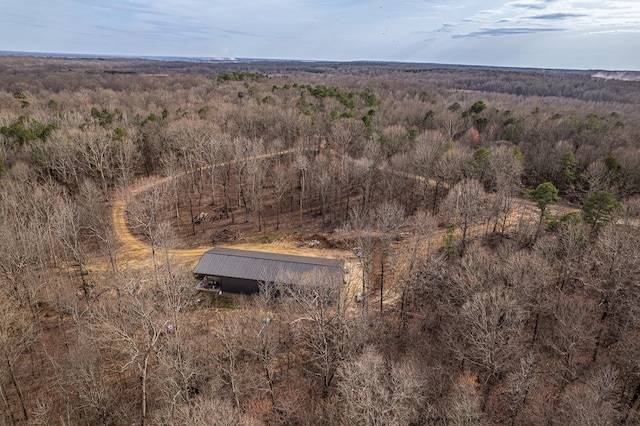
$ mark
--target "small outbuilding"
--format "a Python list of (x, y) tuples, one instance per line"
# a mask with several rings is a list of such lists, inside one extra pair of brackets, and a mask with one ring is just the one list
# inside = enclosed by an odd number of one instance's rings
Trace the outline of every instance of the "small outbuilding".
[(317, 276), (336, 284), (342, 284), (344, 280), (344, 261), (339, 259), (333, 259), (234, 249), (224, 248), (214, 248), (205, 252), (193, 271), (196, 276), (202, 278), (197, 288), (201, 290), (250, 294), (259, 292), (259, 283), (280, 283), (290, 285), (302, 285), (312, 277)]

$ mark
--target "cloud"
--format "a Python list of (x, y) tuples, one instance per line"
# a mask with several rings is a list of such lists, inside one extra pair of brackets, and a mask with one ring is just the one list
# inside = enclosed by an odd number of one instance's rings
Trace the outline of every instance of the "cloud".
[(616, 29), (612, 30), (594, 31), (582, 34), (583, 35), (599, 35), (620, 34), (640, 34), (640, 29)]
[(542, 10), (546, 8), (547, 7), (543, 4), (513, 4), (512, 6), (516, 8), (530, 9), (537, 10)]
[(532, 16), (531, 19), (542, 20), (560, 20), (572, 18), (576, 18), (588, 16), (589, 15), (578, 13), (551, 13), (549, 14), (545, 14)]
[(519, 8), (527, 9), (538, 10), (546, 9), (551, 3), (555, 3), (557, 0), (542, 0), (535, 2), (512, 2), (507, 4), (508, 7)]
[(453, 32), (456, 27), (456, 25), (449, 23), (444, 23), (436, 32), (446, 33), (450, 33)]
[(559, 31), (565, 30), (561, 28), (537, 28), (513, 27), (511, 28), (484, 28), (465, 34), (457, 34), (452, 37), (455, 38), (470, 38), (485, 37), (506, 36), (539, 33), (543, 33)]
[(525, 0), (499, 3), (496, 8), (480, 10), (466, 16), (455, 22), (450, 22), (438, 31), (442, 33), (452, 33), (451, 38), (491, 37), (566, 31), (571, 31), (571, 35), (590, 34), (600, 31), (620, 31), (640, 27), (640, 8), (637, 2), (626, 2), (615, 0)]
[[(38, 50), (95, 53), (179, 56), (227, 56), (256, 57), (349, 60), (360, 59), (403, 60), (520, 65), (587, 64), (589, 58), (608, 58), (606, 63), (629, 64), (640, 63), (636, 55), (629, 55), (640, 43), (640, 0), (418, 0), (253, 0), (249, 2), (234, 0), (121, 0), (110, 2), (98, 0), (27, 0), (23, 2), (9, 2), (0, 17), (0, 38), (10, 50)], [(33, 15), (36, 5), (39, 14)]]

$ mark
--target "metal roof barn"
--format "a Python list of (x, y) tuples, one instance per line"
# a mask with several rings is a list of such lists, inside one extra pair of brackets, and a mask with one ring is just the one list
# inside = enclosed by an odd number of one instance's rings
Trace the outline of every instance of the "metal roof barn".
[(216, 285), (215, 289), (227, 292), (254, 293), (258, 291), (258, 283), (263, 282), (271, 283), (275, 282), (292, 285), (302, 284), (311, 277), (320, 276), (328, 277), (333, 282), (342, 284), (344, 277), (344, 260), (291, 255), (254, 251), (224, 248), (214, 248), (205, 252), (193, 271), (194, 274), (212, 278)]

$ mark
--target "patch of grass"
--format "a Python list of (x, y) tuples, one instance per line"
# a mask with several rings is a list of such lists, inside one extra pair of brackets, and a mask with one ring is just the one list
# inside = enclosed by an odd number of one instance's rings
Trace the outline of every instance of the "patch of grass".
[(263, 244), (269, 244), (273, 243), (278, 240), (279, 236), (277, 233), (269, 232), (267, 232), (257, 238), (256, 243)]
[(230, 310), (235, 309), (235, 304), (234, 300), (233, 295), (227, 294), (220, 294), (217, 292), (202, 292), (202, 298), (207, 301), (208, 306), (214, 308), (224, 310)]

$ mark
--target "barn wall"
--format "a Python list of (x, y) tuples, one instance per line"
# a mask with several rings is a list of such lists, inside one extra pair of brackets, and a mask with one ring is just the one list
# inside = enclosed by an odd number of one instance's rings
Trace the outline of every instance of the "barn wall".
[(222, 277), (221, 281), (222, 283), (222, 291), (225, 292), (238, 293), (251, 294), (259, 292), (259, 286), (258, 281), (235, 278), (226, 277)]

